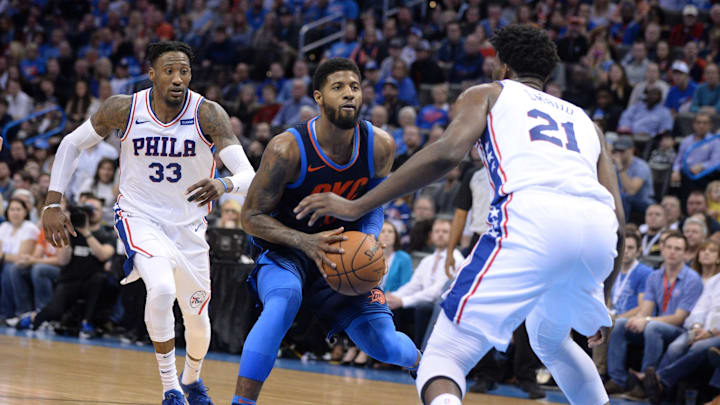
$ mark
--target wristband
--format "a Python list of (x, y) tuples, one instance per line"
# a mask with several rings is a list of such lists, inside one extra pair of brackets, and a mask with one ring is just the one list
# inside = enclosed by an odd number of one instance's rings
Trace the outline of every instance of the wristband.
[(60, 208), (62, 207), (60, 203), (51, 203), (53, 204), (49, 204), (42, 209), (41, 213), (41, 217), (47, 209), (52, 208)]
[(228, 185), (224, 179), (222, 178), (217, 178), (217, 180), (218, 180), (222, 183), (224, 187), (224, 191), (227, 192), (228, 190)]

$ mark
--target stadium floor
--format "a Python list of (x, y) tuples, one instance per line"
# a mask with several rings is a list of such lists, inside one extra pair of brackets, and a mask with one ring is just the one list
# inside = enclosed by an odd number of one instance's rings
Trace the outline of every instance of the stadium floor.
[[(161, 389), (154, 357), (142, 352), (152, 352), (152, 347), (125, 344), (115, 339), (101, 339), (85, 340), (42, 332), (33, 333), (0, 327), (0, 405), (37, 404), (124, 404), (159, 404)], [(259, 404), (315, 404), (362, 405), (371, 404), (418, 405), (412, 380), (406, 373), (395, 371), (383, 371), (343, 366), (320, 362), (278, 359), (275, 369), (266, 383)], [(229, 404), (234, 388), (239, 356), (211, 352), (204, 364), (203, 378), (216, 404)], [(524, 392), (514, 386), (502, 385), (489, 395), (471, 394), (466, 398), (465, 405), (480, 405), (531, 404)], [(541, 403), (568, 403), (560, 392), (551, 390)], [(639, 404), (632, 401), (613, 399), (612, 405)], [(178, 349), (178, 367), (182, 366), (184, 352)]]

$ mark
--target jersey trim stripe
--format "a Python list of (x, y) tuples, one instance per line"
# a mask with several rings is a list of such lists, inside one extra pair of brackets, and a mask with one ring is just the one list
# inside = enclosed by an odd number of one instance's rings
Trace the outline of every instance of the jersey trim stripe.
[(210, 296), (208, 296), (208, 297), (205, 301), (200, 308), (198, 312), (198, 315), (200, 315), (208, 302), (210, 301)]
[(200, 97), (196, 105), (195, 110), (194, 119), (195, 127), (200, 138), (208, 147), (212, 148), (214, 144), (208, 141), (204, 135), (199, 122), (199, 117), (198, 113), (200, 105), (204, 102), (205, 98), (204, 97)]
[[(477, 290), (484, 276), (489, 270), (494, 262), (495, 259), (502, 248), (502, 241), (508, 237), (507, 226), (508, 216), (507, 211), (507, 207), (512, 199), (513, 195), (511, 193), (508, 200), (503, 203), (502, 209), (504, 213), (504, 218), (502, 226), (503, 231), (503, 235), (497, 239), (497, 244), (489, 259), (485, 264), (484, 269), (478, 273), (477, 278), (474, 282), (468, 293), (467, 293), (462, 297), (460, 306), (455, 321), (458, 325), (462, 318), (463, 312), (468, 300)], [(464, 268), (472, 262), (472, 259), (465, 263)], [(480, 242), (475, 247), (479, 246)]]
[(135, 109), (136, 109), (137, 101), (137, 93), (135, 93), (132, 97), (131, 107), (130, 112), (128, 117), (128, 121), (126, 124), (126, 129), (121, 138), (121, 142), (125, 140), (129, 134), (134, 121)]
[(294, 189), (300, 187), (304, 181), (307, 171), (307, 158), (305, 149), (303, 141), (300, 133), (294, 128), (291, 128), (287, 131), (293, 134), (298, 145), (299, 150), (300, 154), (300, 170), (298, 178), (295, 182), (286, 185), (286, 188)]
[(186, 89), (186, 95), (184, 105), (179, 114), (168, 123), (166, 124), (162, 123), (157, 117), (154, 112), (152, 108), (151, 101), (151, 94), (153, 89), (152, 87), (146, 91), (146, 107), (148, 111), (151, 118), (159, 125), (164, 128), (168, 128), (178, 122), (188, 109), (190, 104), (191, 93), (189, 89)]
[(359, 124), (356, 123), (354, 135), (353, 152), (350, 161), (344, 165), (339, 165), (335, 163), (328, 157), (324, 153), (320, 147), (318, 142), (316, 139), (314, 124), (319, 117), (318, 116), (308, 121), (307, 126), (312, 145), (316, 152), (323, 162), (333, 169), (339, 172), (345, 171), (353, 165), (357, 161), (359, 154), (360, 141), (359, 128)]
[(374, 149), (374, 126), (369, 122), (365, 121), (367, 126), (368, 132), (368, 155), (369, 179), (375, 179), (375, 172)]
[(492, 142), (496, 153), (498, 158), (498, 167), (503, 179), (503, 183), (500, 188), (499, 193), (505, 195), (504, 188), (505, 183), (507, 182), (507, 178), (505, 173), (501, 165), (502, 155), (498, 146), (494, 129), (492, 112), (489, 112), (488, 117), (489, 115), (489, 122), (491, 137)]
[[(215, 178), (215, 171), (216, 163), (214, 157), (212, 160), (212, 165), (209, 177), (211, 179)], [(213, 206), (213, 201), (209, 201), (211, 202), (208, 202), (208, 214), (210, 214), (212, 210)]]

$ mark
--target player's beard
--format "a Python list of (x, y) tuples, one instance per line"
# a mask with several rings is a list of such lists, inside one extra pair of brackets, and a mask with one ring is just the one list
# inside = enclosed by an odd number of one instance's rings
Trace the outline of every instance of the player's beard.
[(323, 106), (323, 112), (327, 117), (330, 122), (339, 128), (346, 130), (354, 128), (357, 123), (360, 110), (356, 109), (354, 114), (349, 117), (343, 114), (342, 113), (341, 106), (335, 109), (331, 108), (327, 106)]

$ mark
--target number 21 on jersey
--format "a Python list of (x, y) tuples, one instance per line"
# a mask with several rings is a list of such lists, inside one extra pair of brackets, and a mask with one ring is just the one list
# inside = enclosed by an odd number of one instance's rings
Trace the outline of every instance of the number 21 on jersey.
[[(548, 114), (537, 109), (534, 109), (527, 112), (528, 117), (547, 121), (547, 124), (541, 124), (531, 128), (529, 132), (531, 141), (544, 141), (549, 142), (559, 147), (563, 147), (563, 142), (560, 138), (547, 134), (550, 132), (559, 132), (559, 128), (557, 122)], [(572, 122), (566, 122), (561, 124), (567, 138), (567, 142), (564, 147), (571, 151), (580, 152), (577, 143), (574, 131), (574, 127)]]

